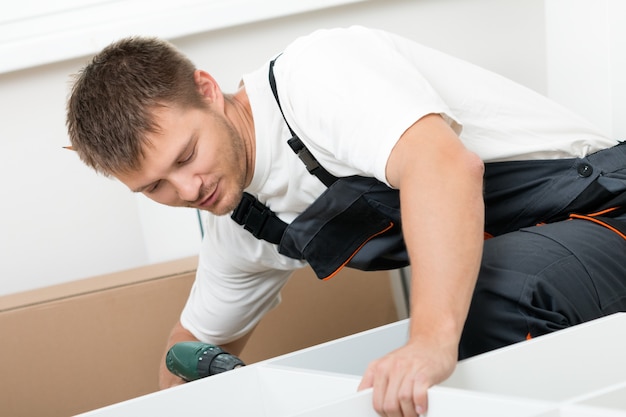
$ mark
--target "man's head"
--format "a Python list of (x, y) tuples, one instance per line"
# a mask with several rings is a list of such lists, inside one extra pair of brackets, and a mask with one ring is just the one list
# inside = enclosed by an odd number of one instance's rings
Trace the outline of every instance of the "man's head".
[(181, 108), (203, 108), (206, 104), (194, 80), (195, 65), (169, 43), (158, 39), (137, 37), (124, 39), (110, 45), (100, 52), (76, 77), (67, 106), (67, 125), (72, 147), (87, 165), (108, 176), (132, 171), (138, 168), (147, 140), (146, 135), (159, 129), (154, 117), (154, 111), (162, 105), (175, 105)]
[[(240, 131), (254, 131), (246, 123), (253, 123), (251, 117), (236, 117), (234, 122), (227, 114), (227, 108), (237, 107), (241, 110), (243, 101), (224, 95), (215, 81), (208, 73), (196, 69), (190, 61), (166, 42), (150, 38), (129, 38), (110, 45), (100, 53), (78, 74), (68, 102), (67, 125), (72, 147), (86, 164), (102, 174), (115, 177), (135, 192), (140, 192), (160, 203), (168, 205), (193, 207), (219, 214), (226, 214), (235, 208), (253, 172), (254, 158), (253, 139), (241, 136)], [(245, 98), (245, 90), (238, 95)], [(231, 112), (240, 115), (244, 112)]]

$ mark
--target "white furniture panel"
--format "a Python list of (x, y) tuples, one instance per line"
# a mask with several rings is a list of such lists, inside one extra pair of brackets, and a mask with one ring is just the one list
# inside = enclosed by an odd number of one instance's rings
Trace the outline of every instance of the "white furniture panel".
[(101, 417), (108, 417), (124, 415), (135, 416), (213, 415), (223, 417), (252, 416), (265, 417), (275, 417), (292, 416), (304, 410), (354, 394), (360, 378), (352, 376), (331, 375), (277, 367), (267, 366), (249, 366), (190, 383), (107, 407), (85, 414)]
[[(454, 373), (447, 381), (430, 389), (428, 417), (572, 417), (626, 417), (626, 332), (626, 314), (620, 313), (608, 317), (471, 358), (459, 363)], [(124, 415), (141, 415), (162, 416), (201, 413), (226, 417), (246, 415), (284, 417), (377, 417), (371, 406), (372, 390), (357, 392), (360, 377), (370, 361), (404, 344), (409, 321), (405, 320), (173, 388), (87, 413), (82, 416), (101, 417)]]
[(558, 332), (472, 358), (460, 363), (452, 377), (442, 384), (445, 386), (490, 393), (551, 401), (565, 401), (626, 381), (626, 363), (624, 359), (626, 350), (626, 321), (624, 317), (611, 317), (580, 325), (564, 331)]

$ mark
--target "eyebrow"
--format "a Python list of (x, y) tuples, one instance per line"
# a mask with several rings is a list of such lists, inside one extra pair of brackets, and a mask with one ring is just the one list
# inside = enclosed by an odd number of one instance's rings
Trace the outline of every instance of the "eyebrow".
[[(182, 148), (181, 152), (178, 152), (175, 159), (169, 165), (170, 167), (174, 165), (183, 157), (188, 153), (189, 149), (194, 147), (197, 140), (196, 141), (197, 134), (193, 133)], [(156, 180), (144, 185), (130, 190), (134, 193), (141, 193), (150, 187), (154, 184), (160, 180)]]

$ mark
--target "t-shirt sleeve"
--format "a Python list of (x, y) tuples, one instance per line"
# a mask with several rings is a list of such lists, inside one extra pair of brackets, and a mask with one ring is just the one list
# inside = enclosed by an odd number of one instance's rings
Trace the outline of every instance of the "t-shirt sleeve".
[(277, 59), (275, 68), (279, 97), (288, 122), (325, 167), (332, 172), (334, 161), (340, 161), (366, 175), (371, 175), (386, 183), (385, 170), (387, 160), (394, 145), (404, 132), (420, 118), (431, 113), (441, 114), (456, 129), (461, 129), (450, 109), (415, 66), (401, 52), (394, 43), (394, 39), (383, 32), (355, 27), (355, 28), (324, 31), (296, 42)]

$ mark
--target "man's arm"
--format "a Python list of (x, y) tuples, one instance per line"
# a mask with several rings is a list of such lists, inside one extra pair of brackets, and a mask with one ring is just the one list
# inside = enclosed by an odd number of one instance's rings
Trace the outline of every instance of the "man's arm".
[(455, 368), (458, 356), (458, 345), (469, 307), (480, 264), (483, 243), (484, 207), (482, 192), (484, 166), (480, 159), (465, 148), (456, 134), (440, 116), (432, 114), (422, 118), (406, 131), (395, 146), (388, 161), (386, 172), (389, 183), (400, 190), (403, 231), (411, 263), (412, 275), (410, 336), (405, 346), (370, 364), (360, 385), (361, 389), (373, 387), (374, 407), (380, 415), (412, 417), (425, 412), (427, 408), (426, 390), (431, 386), (445, 380)]
[[(185, 381), (171, 373), (167, 368), (165, 361), (165, 357), (169, 349), (176, 343), (187, 341), (197, 341), (198, 339), (193, 336), (193, 334), (184, 328), (179, 320), (174, 326), (170, 334), (165, 351), (160, 364), (159, 373), (159, 388), (162, 389), (168, 388), (185, 383)], [(234, 341), (220, 346), (223, 350), (236, 356), (240, 355), (248, 340), (252, 333), (252, 331), (246, 335)]]

